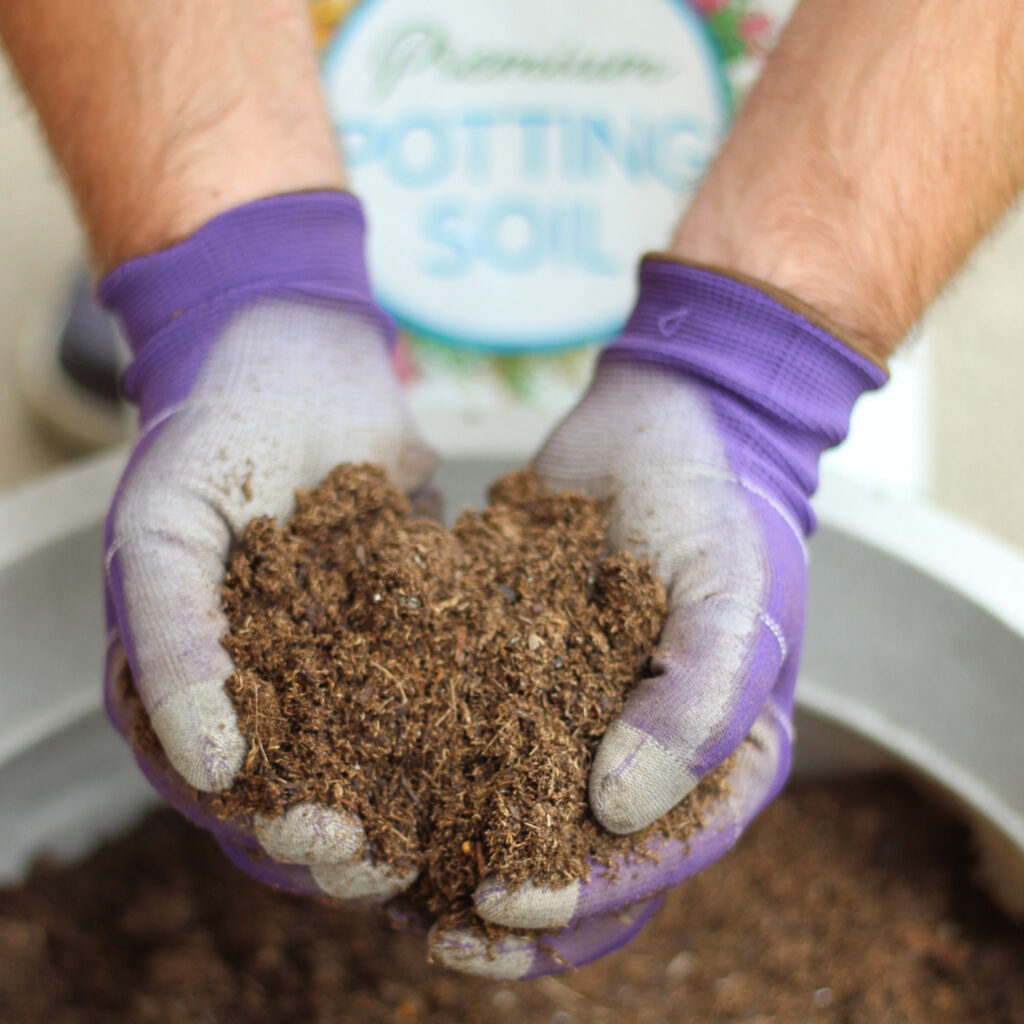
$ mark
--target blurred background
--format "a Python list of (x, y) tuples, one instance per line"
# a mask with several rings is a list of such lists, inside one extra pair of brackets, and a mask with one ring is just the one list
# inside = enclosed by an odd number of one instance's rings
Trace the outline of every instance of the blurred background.
[[(907, 343), (895, 362), (892, 386), (859, 408), (851, 442), (832, 459), (833, 469), (885, 490), (919, 496), (1024, 549), (1024, 474), (1018, 446), (1024, 435), (1024, 287), (1024, 216), (1018, 208), (1009, 213), (929, 313), (919, 337)], [(5, 491), (78, 456), (39, 425), (20, 391), (15, 367), (20, 338), (59, 330), (70, 282), (83, 261), (81, 237), (66, 190), (47, 153), (31, 111), (4, 64), (0, 66), (0, 358), (0, 491)]]

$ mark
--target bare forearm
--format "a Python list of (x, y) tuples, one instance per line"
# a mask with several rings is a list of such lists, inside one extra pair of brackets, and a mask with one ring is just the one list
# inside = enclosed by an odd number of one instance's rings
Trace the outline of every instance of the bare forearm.
[(1014, 0), (855, 0), (803, 0), (675, 236), (672, 250), (680, 256), (744, 272), (792, 293), (834, 320), (850, 339), (878, 358), (885, 358), (1024, 184), (1024, 34)]
[(45, 4), (0, 0), (0, 35), (37, 110), (53, 150), (68, 177), (90, 237), (99, 271), (180, 240), (215, 215), (241, 202), (281, 192), (344, 185), (344, 175), (321, 97), (309, 24), (303, 0), (99, 0), (85, 5), (75, 0), (50, 0)]

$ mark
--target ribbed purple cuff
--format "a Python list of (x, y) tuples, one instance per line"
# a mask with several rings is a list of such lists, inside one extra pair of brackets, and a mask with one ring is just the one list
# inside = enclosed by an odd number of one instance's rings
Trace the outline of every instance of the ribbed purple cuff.
[(884, 385), (886, 372), (823, 329), (753, 285), (709, 269), (649, 256), (641, 265), (637, 305), (619, 338), (604, 350), (601, 361), (643, 361), (668, 367), (704, 384), (725, 447), (737, 473), (783, 498), (807, 533), (815, 521), (808, 500), (817, 486), (819, 457), (823, 451), (845, 439), (854, 402), (864, 392)]
[(782, 419), (803, 421), (817, 429), (835, 423), (833, 445), (845, 438), (845, 423), (856, 399), (865, 391), (880, 388), (887, 380), (886, 372), (823, 329), (754, 286), (709, 269), (648, 256), (641, 262), (639, 299), (620, 337), (604, 351), (607, 359), (622, 354), (689, 370), (693, 375), (738, 393)]
[(167, 249), (129, 261), (110, 272), (99, 285), (98, 294), (102, 303), (119, 317), (132, 350), (138, 354), (154, 336), (174, 320), (201, 307), (224, 300), (243, 302), (247, 296), (299, 294), (346, 303), (379, 321), (390, 343), (395, 339), (395, 324), (373, 299), (364, 258), (365, 223), (360, 203), (352, 194), (336, 191), (316, 191), (275, 196), (250, 202), (215, 217), (187, 239)]

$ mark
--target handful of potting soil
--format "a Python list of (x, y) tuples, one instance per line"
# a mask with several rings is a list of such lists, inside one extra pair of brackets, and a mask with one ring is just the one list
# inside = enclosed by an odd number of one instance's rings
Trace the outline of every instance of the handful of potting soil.
[[(233, 787), (215, 799), (218, 814), (275, 814), (306, 800), (353, 813), (363, 822), (372, 858), (403, 872), (416, 867), (421, 874), (411, 893), (413, 902), (433, 915), (468, 909), (473, 890), (484, 875), (557, 886), (586, 875), (591, 860), (607, 863), (644, 845), (652, 830), (621, 838), (601, 830), (587, 806), (587, 780), (594, 748), (646, 667), (667, 610), (664, 589), (649, 567), (624, 553), (608, 554), (601, 503), (578, 493), (546, 493), (530, 470), (505, 477), (492, 487), (487, 509), (463, 514), (450, 531), (430, 520), (412, 517), (409, 504), (378, 468), (370, 465), (337, 467), (320, 487), (299, 494), (296, 512), (284, 526), (266, 517), (250, 522), (231, 561), (222, 599), (232, 629), (225, 641), (237, 668), (227, 687), (251, 750)], [(659, 834), (683, 836), (700, 823), (699, 800), (683, 804), (654, 827)]]

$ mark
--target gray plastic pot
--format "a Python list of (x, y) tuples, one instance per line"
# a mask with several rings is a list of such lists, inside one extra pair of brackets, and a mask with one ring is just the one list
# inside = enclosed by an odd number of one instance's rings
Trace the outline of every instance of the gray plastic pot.
[[(837, 479), (826, 479), (817, 503), (822, 525), (812, 542), (810, 615), (798, 699), (797, 772), (846, 774), (902, 764), (965, 807), (978, 826), (987, 865), (1007, 903), (1024, 905), (1024, 766), (1018, 734), (1024, 725), (1024, 558), (944, 515), (919, 504), (887, 499)], [(155, 799), (102, 714), (99, 680), (103, 646), (100, 553), (102, 519), (124, 458), (117, 452), (53, 474), (0, 500), (0, 882), (18, 879), (38, 852), (75, 857), (135, 820)], [(451, 510), (481, 502), (485, 485), (508, 466), (496, 462), (466, 461), (445, 465), (439, 477)]]

